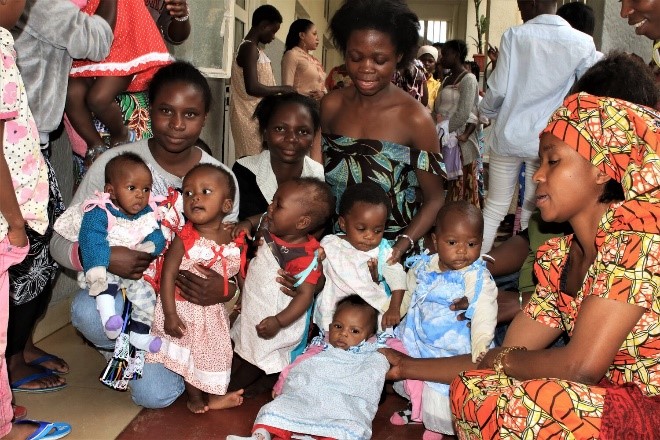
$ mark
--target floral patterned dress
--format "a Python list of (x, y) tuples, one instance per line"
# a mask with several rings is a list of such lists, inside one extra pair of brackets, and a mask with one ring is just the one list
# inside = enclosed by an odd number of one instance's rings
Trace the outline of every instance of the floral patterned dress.
[[(331, 187), (336, 198), (337, 208), (344, 192), (348, 186), (362, 182), (373, 182), (379, 184), (389, 197), (393, 208), (384, 234), (385, 238), (392, 240), (407, 226), (422, 204), (422, 194), (415, 171), (420, 170), (437, 175), (446, 176), (441, 155), (386, 141), (367, 139), (360, 139), (325, 133), (322, 136), (322, 147), (325, 154), (325, 163), (326, 181)], [(334, 233), (341, 232), (336, 215), (334, 221)]]

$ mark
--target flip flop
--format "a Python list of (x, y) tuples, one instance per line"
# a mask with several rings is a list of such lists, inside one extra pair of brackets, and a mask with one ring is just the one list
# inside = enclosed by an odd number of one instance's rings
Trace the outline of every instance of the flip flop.
[(26, 388), (19, 388), (23, 385), (30, 382), (41, 379), (53, 376), (57, 374), (50, 372), (42, 372), (29, 375), (10, 384), (11, 392), (38, 393), (53, 392), (66, 388), (67, 384), (56, 385), (47, 387), (39, 388), (34, 388), (30, 389)]
[(16, 424), (30, 424), (37, 425), (36, 430), (25, 440), (56, 440), (64, 437), (70, 433), (72, 429), (70, 425), (66, 423), (56, 422), (50, 422), (31, 420), (22, 420), (14, 423)]
[(44, 369), (44, 370), (52, 372), (59, 375), (65, 375), (69, 373), (69, 371), (64, 372), (54, 369), (47, 368), (42, 365), (45, 362), (52, 360), (60, 361), (66, 364), (66, 362), (61, 358), (57, 356), (50, 354), (46, 354), (37, 358), (30, 362), (26, 363), (27, 365), (32, 366), (38, 366)]

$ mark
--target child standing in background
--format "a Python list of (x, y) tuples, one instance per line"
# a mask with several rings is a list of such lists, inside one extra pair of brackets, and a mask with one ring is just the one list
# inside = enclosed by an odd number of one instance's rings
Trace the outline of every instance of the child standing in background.
[[(90, 295), (96, 297), (96, 304), (105, 332), (109, 339), (117, 339), (124, 321), (115, 311), (115, 296), (124, 288), (128, 299), (132, 303), (131, 322), (128, 328), (130, 343), (138, 349), (155, 352), (160, 349), (161, 339), (149, 336), (157, 297), (152, 286), (143, 278), (136, 280), (122, 278), (107, 271), (112, 246), (121, 246), (148, 253), (156, 258), (165, 248), (165, 237), (161, 231), (158, 216), (154, 211), (154, 205), (151, 199), (152, 175), (144, 161), (136, 154), (127, 152), (114, 157), (105, 165), (105, 190), (82, 203), (79, 209), (70, 209), (55, 222), (55, 230), (67, 239), (78, 240), (85, 275), (79, 279), (82, 288), (88, 288)], [(72, 220), (71, 215), (82, 214), (82, 221)], [(80, 225), (79, 231), (75, 231), (76, 225)]]
[(239, 271), (241, 264), (241, 249), (232, 239), (232, 232), (224, 227), (223, 220), (232, 211), (236, 188), (233, 177), (223, 168), (209, 164), (200, 164), (191, 169), (183, 179), (183, 210), (187, 221), (182, 230), (178, 232), (167, 251), (162, 268), (160, 297), (157, 303), (152, 334), (163, 339), (161, 352), (147, 355), (147, 361), (164, 363), (165, 367), (183, 376), (188, 397), (187, 407), (194, 413), (203, 413), (210, 409), (223, 409), (241, 405), (243, 390), (226, 394), (232, 359), (232, 350), (229, 332), (229, 318), (223, 303), (206, 306), (197, 305), (182, 299), (174, 282), (181, 270), (188, 270), (201, 276), (195, 265), (199, 264), (220, 274), (225, 280), (225, 293), (229, 292), (229, 284), (235, 292), (235, 283), (232, 279)]
[[(67, 92), (65, 110), (71, 125), (87, 144), (88, 150), (104, 146), (104, 142), (94, 126), (92, 113), (106, 126), (110, 133), (110, 146), (136, 141), (135, 134), (125, 126), (120, 109), (114, 98), (121, 92), (126, 91), (133, 92), (145, 90), (156, 71), (162, 66), (170, 63), (172, 59), (165, 45), (162, 37), (143, 0), (124, 0), (119, 2), (115, 23), (110, 23), (114, 31), (114, 39), (108, 57), (99, 63), (86, 60), (74, 61), (71, 72)], [(82, 6), (82, 11), (92, 15), (99, 6), (99, 0), (73, 0), (77, 5)]]
[(378, 312), (359, 296), (351, 295), (341, 300), (336, 306), (327, 340), (322, 336), (315, 338), (304, 353), (282, 372), (273, 392), (274, 400), (261, 408), (255, 420), (252, 437), (227, 436), (227, 440), (270, 440), (274, 438), (303, 438), (342, 439), (371, 439), (373, 420), (376, 414), (385, 376), (389, 366), (383, 355), (376, 350), (384, 345), (372, 340), (378, 325)]
[[(312, 305), (317, 282), (322, 274), (317, 259), (319, 242), (310, 234), (324, 225), (332, 213), (335, 203), (329, 187), (325, 182), (312, 178), (297, 178), (282, 183), (278, 188), (264, 218), (263, 243), (259, 248), (256, 256), (250, 263), (241, 297), (241, 312), (231, 329), (236, 361), (232, 373), (230, 390), (245, 388), (247, 397), (272, 388), (277, 375), (302, 352), (306, 344)], [(283, 269), (298, 279), (295, 298), (290, 298), (271, 283), (278, 275), (278, 269)], [(234, 229), (234, 236), (244, 231), (253, 233), (257, 228), (248, 220), (238, 224)]]
[[(437, 253), (433, 256), (421, 255), (412, 258), (412, 266), (408, 274), (408, 289), (413, 293), (408, 314), (396, 333), (408, 354), (417, 358), (430, 358), (447, 357), (470, 353), (474, 363), (490, 348), (494, 336), (497, 314), (497, 288), (480, 254), (483, 232), (483, 218), (480, 210), (466, 201), (446, 203), (439, 211), (432, 236)], [(427, 430), (423, 439), (428, 440), (443, 438), (439, 433), (453, 435), (452, 419), (449, 403), (449, 385), (432, 382), (408, 381), (404, 382), (405, 393), (412, 403), (411, 409), (393, 414), (390, 420), (394, 425), (401, 425), (411, 421), (423, 421)], [(470, 327), (455, 318), (461, 311), (449, 310), (453, 301), (466, 296), (470, 304), (464, 315), (472, 321)]]
[(8, 1), (0, 1), (0, 437), (8, 439), (20, 439), (58, 433), (60, 438), (65, 436), (72, 430), (68, 424), (25, 421), (12, 424), (14, 414), (11, 402), (12, 395), (9, 383), (5, 353), (7, 345), (7, 332), (9, 309), (9, 286), (8, 271), (9, 267), (21, 262), (28, 253), (29, 245), (25, 224), (37, 232), (44, 235), (48, 226), (47, 206), (49, 195), (47, 167), (40, 149), (38, 131), (28, 105), (26, 90), (16, 64), (16, 55), (13, 38), (8, 29), (14, 25), (24, 8), (24, 0)]
[[(376, 183), (364, 182), (346, 188), (339, 205), (339, 225), (344, 234), (328, 235), (320, 242), (326, 256), (323, 262), (325, 285), (317, 299), (314, 314), (314, 322), (322, 331), (327, 332), (337, 303), (340, 299), (356, 293), (379, 312), (379, 325), (381, 329), (396, 326), (409, 307), (409, 296), (404, 303), (404, 296), (406, 288), (406, 275), (400, 262), (390, 265), (386, 263), (391, 255), (392, 249), (387, 240), (383, 238), (387, 220), (391, 212), (391, 203), (386, 193)], [(375, 281), (371, 274), (378, 274)]]

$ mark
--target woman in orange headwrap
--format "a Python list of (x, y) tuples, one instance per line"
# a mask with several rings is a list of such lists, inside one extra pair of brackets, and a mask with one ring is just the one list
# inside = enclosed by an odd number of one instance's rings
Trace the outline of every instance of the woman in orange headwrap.
[[(655, 438), (660, 421), (660, 203), (660, 115), (651, 109), (612, 98), (600, 98), (583, 93), (569, 96), (554, 114), (541, 136), (540, 151), (541, 166), (535, 174), (537, 204), (545, 221), (569, 221), (575, 234), (550, 240), (538, 249), (535, 272), (539, 281), (535, 292), (523, 313), (517, 315), (507, 333), (503, 347), (489, 351), (477, 370), (464, 372), (451, 384), (452, 408), (460, 438)], [(570, 343), (560, 348), (545, 348), (565, 330), (571, 337)]]

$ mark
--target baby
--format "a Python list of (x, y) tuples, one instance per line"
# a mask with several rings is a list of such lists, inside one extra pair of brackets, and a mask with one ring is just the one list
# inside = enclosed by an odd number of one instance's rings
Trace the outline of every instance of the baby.
[[(55, 230), (66, 238), (79, 242), (85, 279), (80, 279), (81, 286), (89, 288), (89, 294), (96, 297), (96, 303), (107, 337), (116, 340), (121, 330), (123, 319), (115, 312), (115, 297), (122, 287), (132, 304), (131, 323), (128, 329), (130, 343), (139, 349), (158, 352), (162, 341), (149, 335), (156, 301), (156, 295), (151, 285), (143, 278), (136, 280), (124, 279), (108, 272), (111, 246), (123, 246), (158, 256), (165, 247), (165, 239), (161, 231), (157, 215), (150, 204), (152, 177), (150, 170), (141, 158), (133, 153), (123, 153), (110, 160), (105, 167), (105, 190), (94, 199), (88, 199), (78, 208), (72, 207), (68, 215), (62, 215), (55, 224)], [(82, 212), (82, 223), (71, 221), (71, 215)], [(81, 224), (77, 236), (71, 225)]]
[(409, 295), (404, 302), (406, 283), (406, 275), (401, 264), (386, 264), (393, 250), (383, 235), (391, 210), (391, 203), (385, 191), (375, 183), (367, 182), (348, 186), (339, 204), (339, 225), (344, 234), (325, 236), (320, 243), (326, 255), (323, 265), (323, 271), (326, 279), (324, 287), (317, 299), (314, 314), (314, 322), (323, 331), (327, 332), (336, 303), (343, 298), (353, 294), (359, 295), (379, 312), (379, 325), (382, 330), (399, 324), (401, 317), (406, 313), (410, 300)]
[(321, 336), (315, 338), (304, 353), (282, 372), (273, 392), (274, 400), (262, 407), (258, 414), (250, 437), (228, 436), (226, 440), (245, 440), (249, 439), (268, 440), (272, 438), (306, 438), (310, 435), (316, 438), (359, 439), (371, 438), (373, 422), (384, 383), (384, 378), (389, 366), (383, 355), (376, 351), (382, 344), (369, 340), (375, 335), (378, 324), (378, 312), (358, 295), (349, 295), (337, 304), (326, 340)]
[[(497, 314), (497, 288), (480, 255), (483, 232), (483, 218), (480, 209), (464, 201), (446, 203), (438, 213), (433, 238), (437, 253), (433, 256), (421, 255), (411, 259), (411, 269), (408, 273), (408, 289), (413, 292), (408, 315), (396, 331), (409, 355), (418, 358), (430, 358), (447, 357), (471, 353), (473, 363), (490, 347), (494, 336)], [(453, 434), (449, 397), (449, 385), (436, 383), (406, 380), (404, 384), (405, 393), (410, 398), (412, 405), (411, 413), (395, 413), (390, 420), (395, 424), (404, 424), (408, 416), (414, 421), (423, 421), (427, 430), (447, 434)], [(464, 315), (471, 320), (471, 327), (455, 318), (461, 311), (452, 311), (449, 307), (453, 301), (466, 296), (470, 304)], [(433, 407), (434, 411), (424, 411), (425, 406)]]
[[(321, 275), (321, 270), (317, 260), (319, 242), (310, 234), (324, 225), (331, 215), (335, 202), (329, 187), (325, 182), (314, 178), (297, 178), (280, 184), (263, 219), (263, 243), (258, 249), (256, 257), (250, 262), (241, 295), (241, 312), (231, 329), (235, 354), (229, 391), (236, 391), (246, 387), (246, 397), (259, 392), (249, 386), (256, 385), (266, 375), (272, 375), (280, 372), (302, 352), (306, 344), (311, 311), (316, 285)], [(297, 283), (296, 296), (292, 298), (281, 292), (274, 283), (281, 268), (298, 279)], [(234, 230), (234, 236), (250, 229), (251, 221), (239, 223)], [(271, 388), (277, 376), (271, 376), (261, 388)]]

